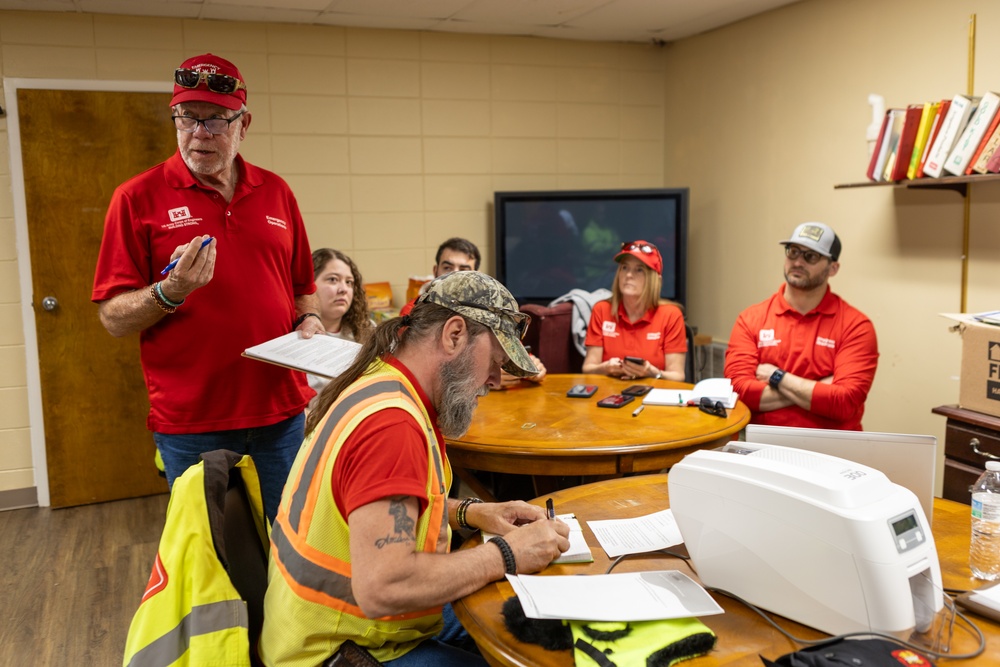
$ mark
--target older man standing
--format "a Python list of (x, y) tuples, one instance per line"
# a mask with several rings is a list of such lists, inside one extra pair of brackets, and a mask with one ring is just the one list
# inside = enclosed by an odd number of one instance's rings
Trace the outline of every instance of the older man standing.
[(805, 222), (796, 228), (790, 238), (779, 243), (785, 246), (784, 283), (770, 298), (743, 311), (734, 325), (726, 355), (725, 376), (731, 380), (741, 399), (753, 412), (753, 423), (773, 425), (852, 430), (860, 430), (865, 401), (876, 371), (878, 352), (874, 326), (867, 317), (831, 291), (828, 282), (840, 269), (841, 241), (829, 226), (818, 222)]
[[(380, 662), (393, 667), (486, 665), (480, 657), (461, 648), (470, 643), (451, 611), (449, 603), (507, 574), (540, 571), (569, 546), (567, 525), (547, 519), (542, 509), (519, 501), (498, 504), (447, 498), (452, 479), (443, 437), (458, 438), (469, 428), (480, 396), (499, 385), (501, 368), (521, 377), (536, 371), (520, 340), (528, 320), (507, 290), (493, 278), (477, 272), (453, 272), (432, 281), (409, 315), (384, 322), (363, 347), (356, 362), (325, 390), (309, 419), (307, 439), (292, 470), (273, 531), (261, 655), (268, 667), (313, 666), (322, 663), (349, 640), (370, 651)], [(498, 536), (475, 548), (450, 553), (450, 531), (457, 527), (478, 528)]]
[(252, 455), (260, 473), (264, 502), (269, 518), (274, 516), (287, 473), (303, 438), (304, 408), (312, 394), (303, 374), (241, 357), (243, 349), (296, 329), (306, 336), (322, 332), (308, 241), (296, 200), (282, 178), (248, 163), (237, 153), (251, 123), (245, 80), (234, 64), (213, 54), (189, 58), (175, 72), (171, 109), (179, 150), (170, 159), (127, 181), (115, 190), (108, 210), (92, 294), (104, 326), (114, 337), (139, 333), (141, 358), (151, 405), (148, 423), (162, 457), (169, 484), (197, 461), (202, 452), (223, 448)]

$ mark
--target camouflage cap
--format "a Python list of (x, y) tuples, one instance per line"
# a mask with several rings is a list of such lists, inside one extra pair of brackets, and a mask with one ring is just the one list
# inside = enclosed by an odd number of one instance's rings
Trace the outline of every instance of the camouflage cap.
[(505, 371), (518, 377), (534, 376), (538, 371), (521, 341), (530, 321), (530, 316), (518, 310), (517, 302), (505, 287), (494, 278), (478, 271), (457, 271), (436, 278), (428, 284), (425, 292), (416, 300), (416, 304), (427, 302), (443, 306), (469, 319), (489, 327), (508, 356), (508, 361), (502, 366)]

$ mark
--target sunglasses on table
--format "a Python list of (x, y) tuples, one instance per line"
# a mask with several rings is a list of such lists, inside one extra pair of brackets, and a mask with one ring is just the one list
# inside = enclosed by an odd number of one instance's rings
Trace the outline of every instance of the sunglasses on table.
[(726, 409), (721, 401), (714, 401), (708, 397), (701, 397), (698, 407), (701, 412), (719, 417), (725, 418), (728, 416)]
[(809, 250), (804, 250), (796, 246), (786, 245), (785, 248), (785, 254), (787, 258), (794, 261), (800, 257), (808, 264), (813, 265), (817, 263), (821, 259), (826, 257), (817, 252)]
[(627, 242), (622, 244), (622, 251), (637, 251), (646, 254), (652, 254), (656, 250), (656, 246), (650, 243)]
[(203, 81), (211, 92), (222, 94), (232, 94), (241, 89), (247, 88), (243, 82), (234, 76), (182, 68), (177, 68), (174, 75), (175, 83), (183, 88), (194, 89)]

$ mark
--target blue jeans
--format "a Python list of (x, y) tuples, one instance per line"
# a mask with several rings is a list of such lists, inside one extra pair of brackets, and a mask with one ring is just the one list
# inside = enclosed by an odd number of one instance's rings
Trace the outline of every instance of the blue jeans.
[(487, 667), (487, 663), (481, 656), (473, 641), (455, 616), (450, 603), (443, 608), (444, 626), (441, 632), (433, 638), (424, 641), (414, 649), (397, 659), (384, 662), (387, 667)]
[(304, 439), (304, 412), (269, 426), (192, 434), (173, 434), (153, 433), (155, 443), (160, 452), (169, 486), (192, 465), (199, 463), (201, 453), (225, 448), (238, 454), (248, 454), (252, 457), (260, 479), (264, 508), (269, 521), (273, 522), (280, 500), (282, 491), (292, 465)]

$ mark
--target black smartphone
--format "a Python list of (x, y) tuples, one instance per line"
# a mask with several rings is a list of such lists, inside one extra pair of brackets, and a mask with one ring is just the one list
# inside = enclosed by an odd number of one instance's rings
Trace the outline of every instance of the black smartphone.
[(566, 395), (569, 397), (578, 398), (589, 398), (596, 392), (598, 387), (595, 385), (587, 385), (580, 384), (572, 386), (568, 391)]
[(624, 360), (637, 365), (641, 366), (645, 366), (645, 360), (642, 358), (631, 356), (624, 356)]
[(632, 402), (635, 397), (621, 394), (614, 394), (601, 399), (597, 403), (598, 407), (609, 408), (620, 408)]
[(638, 397), (644, 395), (650, 391), (652, 387), (648, 385), (631, 385), (620, 392), (625, 395)]

